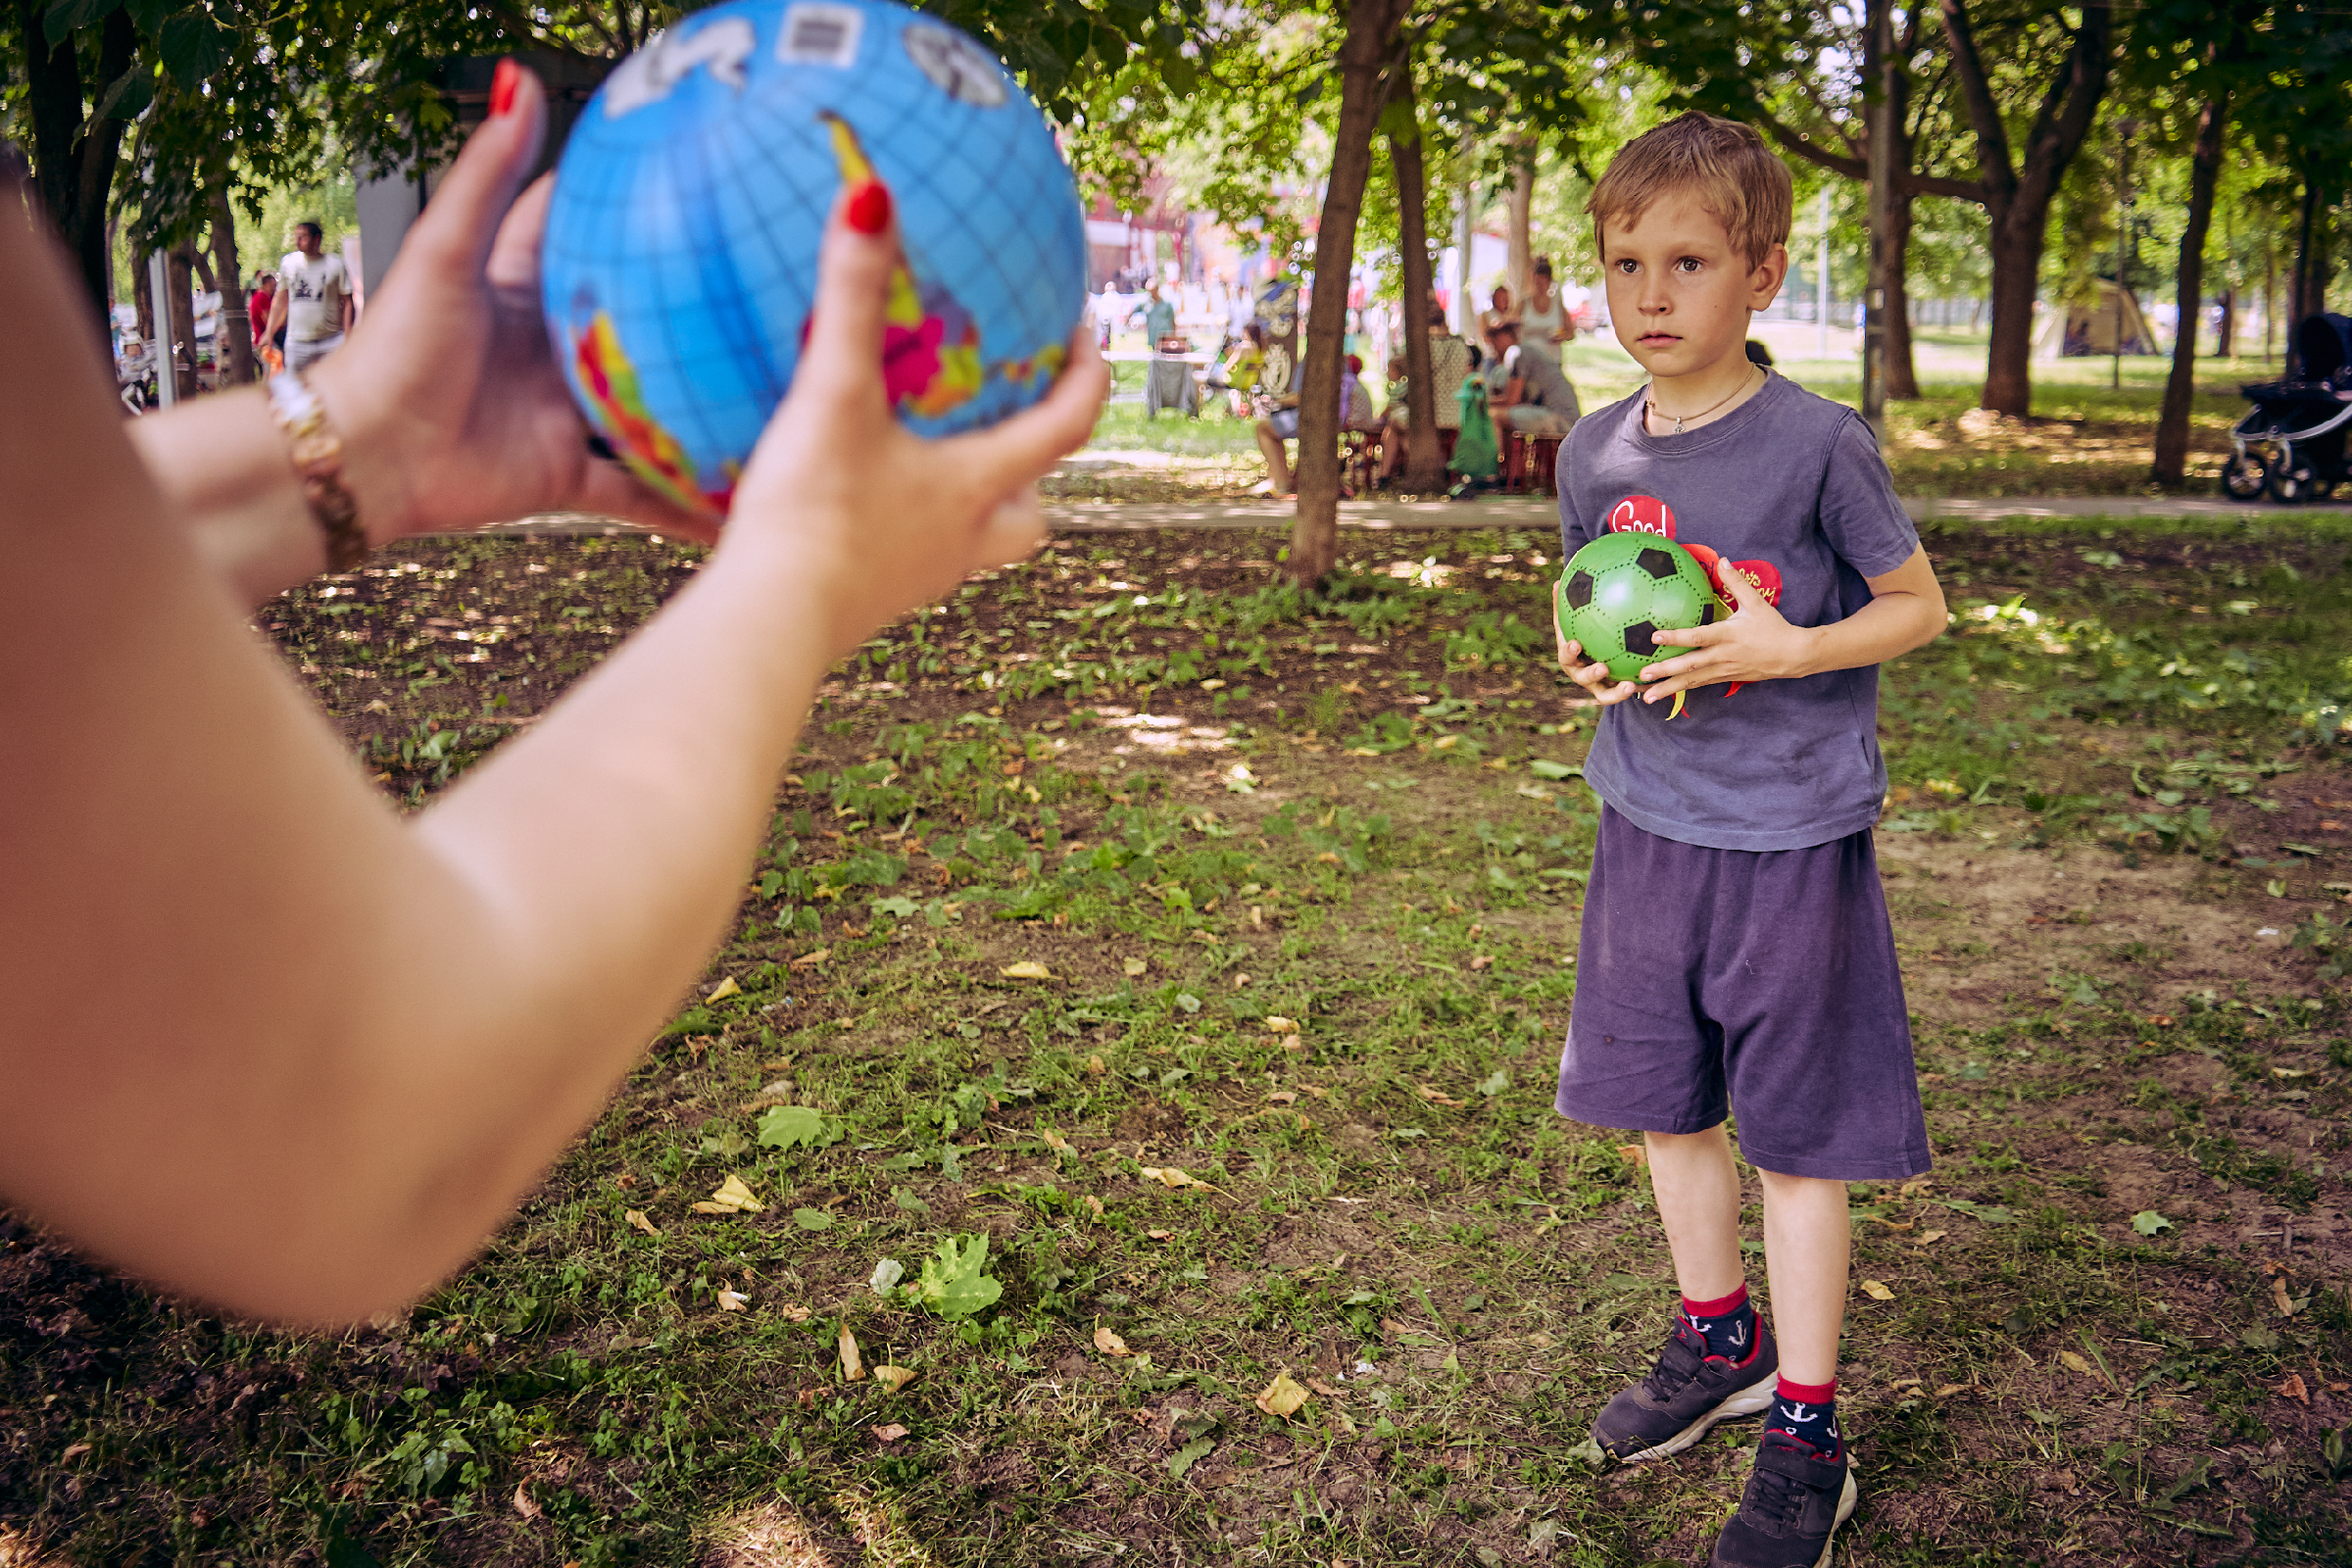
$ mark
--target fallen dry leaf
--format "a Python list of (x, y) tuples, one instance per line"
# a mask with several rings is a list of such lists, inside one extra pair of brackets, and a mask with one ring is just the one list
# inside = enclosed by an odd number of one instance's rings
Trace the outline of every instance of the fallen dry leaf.
[(1269, 1016), (1263, 1020), (1267, 1030), (1277, 1034), (1298, 1033), (1300, 1026), (1296, 1020), (1282, 1016)]
[(1471, 959), (1469, 966), (1472, 971), (1480, 971), (1486, 969), (1492, 965), (1494, 961), (1493, 957), (1488, 956), (1478, 956)]
[(2059, 1353), (2058, 1358), (2063, 1366), (2076, 1373), (2088, 1375), (2093, 1369), (2089, 1360), (2079, 1352), (2069, 1349), (2062, 1349)]
[(877, 1441), (886, 1444), (894, 1443), (907, 1437), (909, 1429), (899, 1423), (890, 1423), (873, 1429), (873, 1435)]
[(1131, 956), (1122, 959), (1122, 971), (1126, 976), (1133, 977), (1142, 975), (1148, 971), (1149, 965), (1146, 959)]
[(644, 1211), (636, 1209), (628, 1209), (625, 1215), (626, 1222), (633, 1227), (650, 1236), (658, 1237), (662, 1233), (653, 1223)]
[(512, 1505), (514, 1512), (526, 1520), (539, 1518), (543, 1510), (529, 1494), (525, 1485), (518, 1483), (512, 1499)]
[(713, 1192), (710, 1200), (699, 1201), (692, 1205), (696, 1212), (711, 1214), (734, 1213), (760, 1213), (764, 1207), (739, 1174), (730, 1173)]
[(782, 1315), (792, 1322), (807, 1322), (812, 1314), (809, 1308), (797, 1304), (786, 1304), (780, 1308)]
[(1647, 1162), (1647, 1154), (1645, 1145), (1627, 1145), (1618, 1147), (1617, 1153), (1620, 1159), (1638, 1166), (1644, 1166)]
[(1446, 1095), (1427, 1085), (1416, 1085), (1416, 1090), (1421, 1099), (1427, 1102), (1450, 1107), (1459, 1108), (1464, 1102), (1457, 1099)]
[(1913, 1230), (1916, 1224), (1916, 1220), (1896, 1221), (1881, 1216), (1874, 1216), (1879, 1223), (1893, 1231), (1907, 1233)]
[(807, 967), (820, 965), (830, 957), (830, 946), (820, 948), (790, 960), (789, 967)]
[(1002, 967), (1001, 975), (1007, 978), (1034, 980), (1049, 980), (1054, 978), (1048, 967), (1043, 963), (1032, 960), (1025, 960)]
[(1263, 1412), (1288, 1420), (1310, 1399), (1310, 1393), (1284, 1369), (1278, 1372), (1266, 1388), (1254, 1396), (1252, 1403)]
[(1093, 1335), (1093, 1342), (1097, 1349), (1104, 1354), (1115, 1357), (1129, 1356), (1132, 1352), (1122, 1338), (1106, 1327), (1098, 1326)]
[(2176, 1020), (2172, 1015), (2158, 1014), (2147, 1015), (2146, 1021), (2151, 1025), (2158, 1028), (2169, 1028), (2175, 1025)]
[(1864, 1279), (1860, 1282), (1860, 1288), (1865, 1295), (1876, 1300), (1890, 1300), (1894, 1298), (1894, 1293), (1883, 1283), (1874, 1279)]
[(1099, 1054), (1091, 1054), (1088, 1059), (1086, 1065), (1087, 1072), (1093, 1076), (1103, 1076), (1107, 1070), (1102, 1057)]
[(745, 1295), (727, 1287), (721, 1287), (716, 1294), (716, 1301), (721, 1311), (733, 1313), (746, 1311), (750, 1298)]
[(1196, 1189), (1215, 1191), (1214, 1187), (1192, 1176), (1182, 1168), (1170, 1167), (1165, 1168), (1145, 1166), (1140, 1168), (1139, 1173), (1147, 1181), (1155, 1181), (1173, 1190)]
[(1925, 1247), (1942, 1239), (1948, 1234), (1942, 1230), (1930, 1230), (1919, 1234), (1916, 1240), (1916, 1245)]
[(2306, 1386), (2299, 1373), (2290, 1372), (2275, 1392), (2280, 1396), (2308, 1405), (2309, 1396)]
[(871, 1368), (872, 1380), (895, 1394), (918, 1375), (913, 1369), (887, 1364)]
[(1268, 1094), (1266, 1098), (1270, 1102), (1281, 1104), (1291, 1104), (1296, 1102), (1299, 1097), (1295, 1091), (1275, 1091)]
[(1104, 1215), (1104, 1207), (1098, 1196), (1089, 1194), (1083, 1197), (1083, 1201), (1092, 1216), (1097, 1219), (1102, 1219)]
[(1040, 1137), (1050, 1148), (1059, 1153), (1073, 1153), (1077, 1151), (1067, 1140), (1052, 1129), (1040, 1129)]
[(845, 1324), (840, 1330), (838, 1340), (839, 1357), (845, 1380), (854, 1382), (863, 1380), (865, 1373), (857, 1341), (851, 1329)]
[(734, 977), (729, 976), (717, 984), (705, 998), (705, 1003), (713, 1003), (743, 994), (742, 989)]
[(78, 1442), (69, 1446), (63, 1452), (62, 1457), (63, 1462), (70, 1462), (91, 1451), (93, 1446), (87, 1442)]
[(2271, 1293), (2275, 1305), (2282, 1316), (2293, 1316), (2297, 1308), (2288, 1294), (2285, 1276), (2281, 1274), (2273, 1276), (2271, 1283)]
[(1165, 1229), (1151, 1229), (1146, 1232), (1148, 1239), (1164, 1242), (1172, 1239), (1174, 1233)]
[(1341, 1398), (1340, 1392), (1332, 1388), (1319, 1379), (1311, 1377), (1306, 1380), (1307, 1387), (1316, 1394), (1328, 1398)]

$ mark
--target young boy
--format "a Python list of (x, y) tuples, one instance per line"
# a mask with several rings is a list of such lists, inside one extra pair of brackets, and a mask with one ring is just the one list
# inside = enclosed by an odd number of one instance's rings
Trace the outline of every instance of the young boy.
[[(1559, 453), (1560, 513), (1567, 553), (1613, 528), (1675, 537), (1709, 566), (1724, 602), (1712, 625), (1656, 631), (1656, 643), (1690, 649), (1620, 684), (1563, 638), (1561, 663), (1605, 706), (1585, 775), (1603, 802), (1556, 1103), (1563, 1116), (1644, 1133), (1654, 1190), (1683, 1300), (1655, 1369), (1612, 1398), (1593, 1426), (1600, 1446), (1629, 1462), (1680, 1453), (1721, 1419), (1769, 1411), (1743, 1500), (1713, 1550), (1716, 1568), (1818, 1568), (1856, 1498), (1834, 1400), (1848, 1266), (1847, 1181), (1907, 1179), (1930, 1168), (1900, 977), (1870, 836), (1886, 784), (1875, 738), (1877, 664), (1934, 639), (1945, 622), (1943, 596), (1861, 418), (1751, 364), (1743, 350), (1751, 313), (1771, 303), (1787, 273), (1791, 177), (1752, 129), (1693, 112), (1647, 132), (1618, 154), (1590, 200), (1616, 336), (1651, 376), (1643, 391), (1583, 419)], [(1741, 1152), (1760, 1178), (1773, 1330), (1749, 1303), (1740, 1245), (1740, 1181), (1723, 1124), (1736, 1103)]]

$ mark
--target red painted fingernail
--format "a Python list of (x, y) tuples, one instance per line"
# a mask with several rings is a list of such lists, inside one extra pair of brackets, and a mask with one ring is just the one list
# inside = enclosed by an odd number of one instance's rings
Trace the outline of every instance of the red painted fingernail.
[(847, 207), (846, 220), (853, 228), (863, 234), (876, 235), (888, 227), (892, 216), (892, 198), (886, 186), (879, 180), (869, 178), (851, 194)]
[(512, 111), (520, 79), (520, 69), (513, 58), (501, 58), (495, 69), (489, 103), (489, 114), (494, 118), (503, 117)]

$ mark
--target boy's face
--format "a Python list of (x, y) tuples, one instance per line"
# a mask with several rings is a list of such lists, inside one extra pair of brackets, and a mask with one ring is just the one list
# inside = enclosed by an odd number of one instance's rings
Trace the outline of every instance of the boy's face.
[(1652, 204), (1634, 224), (1603, 220), (1602, 267), (1614, 331), (1625, 349), (1657, 380), (1672, 380), (1707, 371), (1743, 359), (1750, 315), (1773, 302), (1788, 268), (1786, 249), (1776, 244), (1760, 266), (1750, 268), (1722, 225), (1693, 196), (1673, 193)]

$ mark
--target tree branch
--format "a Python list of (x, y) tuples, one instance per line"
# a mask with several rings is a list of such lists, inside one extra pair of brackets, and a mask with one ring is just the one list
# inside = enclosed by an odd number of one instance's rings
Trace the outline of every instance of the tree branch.
[(1966, 0), (1940, 0), (1943, 28), (1950, 50), (1955, 76), (1961, 87), (1971, 123), (1979, 144), (1983, 188), (1988, 209), (1996, 201), (2005, 206), (2015, 195), (2018, 182), (2002, 119), (1967, 14)]
[(2046, 100), (2025, 148), (2025, 168), (2017, 189), (2020, 197), (2033, 204), (2046, 203), (2091, 127), (2111, 68), (2112, 8), (2104, 3), (2085, 5), (2064, 74)]

